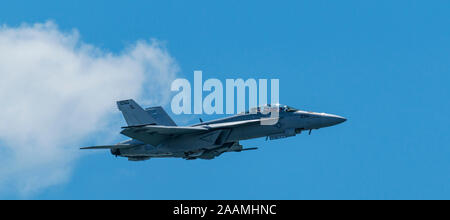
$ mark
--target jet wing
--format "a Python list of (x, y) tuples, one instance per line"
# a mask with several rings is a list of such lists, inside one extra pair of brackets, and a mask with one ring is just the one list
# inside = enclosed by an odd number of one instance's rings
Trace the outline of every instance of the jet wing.
[(260, 122), (260, 119), (257, 119), (253, 120), (238, 121), (230, 122), (218, 123), (212, 124), (208, 124), (204, 126), (207, 127), (211, 129), (223, 129), (236, 127), (244, 125), (249, 125), (256, 124)]
[(132, 138), (136, 139), (155, 146), (159, 144), (164, 140), (169, 137), (176, 135), (180, 135), (198, 133), (208, 131), (208, 128), (198, 127), (188, 127), (168, 126), (149, 125), (145, 126), (141, 126), (127, 127), (121, 131), (121, 134), (125, 135)]
[(228, 122), (221, 123), (209, 124), (205, 125), (205, 127), (212, 129), (225, 129), (232, 128), (240, 126), (254, 125), (259, 124), (264, 121), (275, 120), (274, 118), (263, 118), (261, 119), (257, 119), (240, 121)]
[(136, 139), (148, 144), (155, 146), (159, 145), (163, 141), (168, 138), (179, 135), (194, 134), (202, 133), (215, 130), (224, 129), (228, 129), (233, 128), (239, 126), (250, 125), (254, 125), (258, 124), (263, 120), (268, 120), (266, 119), (253, 119), (255, 120), (250, 120), (230, 122), (211, 124), (205, 124), (193, 127), (173, 126), (166, 126), (149, 124), (147, 125), (140, 125), (124, 127), (120, 133), (131, 138)]

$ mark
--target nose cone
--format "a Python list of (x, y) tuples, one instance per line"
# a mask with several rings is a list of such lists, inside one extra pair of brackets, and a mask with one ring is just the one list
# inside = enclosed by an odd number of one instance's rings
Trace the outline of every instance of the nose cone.
[(344, 122), (348, 120), (347, 119), (343, 117), (339, 116), (336, 116), (335, 118), (336, 124), (339, 124)]
[(329, 114), (327, 114), (326, 117), (327, 124), (328, 126), (332, 126), (345, 122), (347, 119), (341, 116)]

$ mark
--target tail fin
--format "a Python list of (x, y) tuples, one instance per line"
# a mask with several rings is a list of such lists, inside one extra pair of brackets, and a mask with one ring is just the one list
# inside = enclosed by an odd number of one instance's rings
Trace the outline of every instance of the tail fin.
[(145, 110), (140, 107), (133, 99), (128, 100), (118, 101), (117, 105), (120, 111), (122, 111), (124, 117), (129, 127), (130, 126), (134, 126), (152, 124), (158, 125), (173, 126), (177, 126), (176, 124), (170, 117), (163, 108), (159, 106), (155, 107), (146, 108)]
[(128, 126), (132, 126), (148, 124), (156, 124), (156, 120), (153, 118), (133, 100), (131, 99), (129, 100), (125, 100), (116, 102), (119, 109), (122, 113), (128, 125)]
[(146, 108), (145, 111), (157, 122), (155, 123), (159, 125), (172, 126), (177, 126), (175, 122), (173, 121), (167, 113), (161, 106), (156, 106), (158, 107), (154, 107)]

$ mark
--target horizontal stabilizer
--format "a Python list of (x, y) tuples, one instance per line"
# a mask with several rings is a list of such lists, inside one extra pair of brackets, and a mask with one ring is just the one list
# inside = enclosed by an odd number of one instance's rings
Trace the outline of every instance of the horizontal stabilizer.
[(132, 147), (132, 145), (105, 145), (101, 146), (97, 146), (83, 147), (79, 149), (83, 149), (81, 150), (89, 149), (120, 149)]
[(146, 124), (138, 125), (127, 126), (121, 127), (123, 129), (136, 128), (140, 128), (148, 126), (157, 125), (154, 123), (150, 124)]

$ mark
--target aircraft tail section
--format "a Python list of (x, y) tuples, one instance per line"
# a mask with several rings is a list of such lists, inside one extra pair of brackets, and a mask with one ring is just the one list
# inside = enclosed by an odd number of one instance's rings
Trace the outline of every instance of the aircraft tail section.
[(161, 106), (146, 108), (145, 110), (140, 106), (133, 100), (129, 99), (130, 100), (117, 101), (117, 105), (119, 109), (122, 113), (129, 127), (130, 126), (149, 125), (149, 124), (169, 126), (177, 126), (176, 124), (170, 117), (167, 113)]
[(145, 111), (150, 114), (153, 119), (155, 120), (157, 125), (173, 126), (177, 126), (176, 124), (170, 117), (167, 113), (161, 106), (156, 106), (158, 107), (154, 107), (146, 108)]
[(156, 121), (152, 118), (150, 114), (149, 114), (133, 100), (129, 99), (130, 100), (117, 101), (117, 105), (119, 109), (122, 113), (128, 125), (128, 126), (132, 126), (150, 124), (156, 124)]

